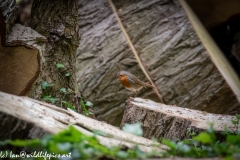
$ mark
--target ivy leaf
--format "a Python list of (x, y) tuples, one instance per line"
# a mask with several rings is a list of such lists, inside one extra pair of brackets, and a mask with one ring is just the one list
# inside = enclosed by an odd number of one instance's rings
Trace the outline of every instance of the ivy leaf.
[(231, 143), (232, 144), (240, 144), (240, 135), (236, 135), (228, 134), (227, 137), (226, 141)]
[(166, 145), (172, 149), (175, 149), (176, 147), (176, 143), (167, 139), (162, 139), (161, 143), (165, 144)]
[(60, 63), (56, 64), (56, 66), (59, 70), (59, 68), (64, 68), (64, 65)]
[(176, 148), (180, 151), (184, 153), (190, 152), (191, 149), (190, 146), (186, 145), (188, 144), (183, 144), (185, 143), (181, 141), (176, 144)]
[(92, 112), (88, 111), (88, 114), (94, 114)]
[(86, 106), (92, 107), (94, 105), (89, 101), (87, 101), (86, 104)]
[(64, 75), (67, 77), (71, 76), (70, 75), (70, 73), (68, 72)]
[(58, 98), (53, 98), (50, 96), (44, 96), (43, 99), (45, 101), (49, 101), (54, 104), (56, 101), (61, 100)]
[(240, 119), (240, 115), (236, 114), (236, 117), (239, 121)]
[(48, 87), (54, 86), (54, 84), (49, 83), (45, 81), (43, 83), (42, 81), (41, 87), (42, 89), (46, 89)]
[(60, 151), (65, 151), (69, 152), (69, 150), (70, 150), (72, 145), (70, 144), (72, 143), (66, 142), (64, 143), (58, 143), (57, 146)]
[(118, 157), (122, 159), (127, 159), (129, 155), (129, 153), (125, 151), (118, 151), (117, 154)]
[(203, 132), (201, 133), (197, 136), (193, 137), (193, 139), (200, 142), (204, 144), (212, 143), (213, 141), (210, 135), (211, 134), (205, 133), (207, 132)]
[(66, 101), (62, 101), (63, 103), (67, 105), (68, 108), (76, 112), (76, 110), (75, 106)]
[(66, 88), (61, 88), (60, 90), (61, 92), (66, 93)]
[(232, 120), (232, 124), (236, 125), (237, 123), (238, 125), (238, 121)]
[(50, 102), (54, 104), (56, 101), (61, 100), (58, 98), (50, 98), (49, 101), (52, 101)]
[(134, 134), (140, 136), (144, 135), (143, 134), (143, 130), (141, 126), (141, 123), (129, 124), (126, 123), (123, 128), (123, 131)]

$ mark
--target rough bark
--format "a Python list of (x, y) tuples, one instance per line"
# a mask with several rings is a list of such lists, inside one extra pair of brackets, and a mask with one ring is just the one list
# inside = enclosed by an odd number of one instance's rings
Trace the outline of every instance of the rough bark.
[(13, 25), (15, 20), (16, 20), (17, 16), (17, 10), (16, 1), (14, 0), (1, 0), (0, 5), (0, 27), (1, 41), (1, 45), (4, 46), (6, 45), (6, 37), (8, 34), (12, 25)]
[[(182, 107), (198, 109), (213, 113), (235, 114), (240, 112), (240, 108), (236, 98), (210, 59), (207, 53), (189, 22), (187, 17), (180, 5), (176, 0), (171, 1), (167, 0), (155, 0), (151, 1), (143, 0), (138, 1), (113, 1), (116, 7), (121, 20), (135, 47), (139, 53), (142, 60), (149, 72), (152, 79), (162, 94), (163, 98), (167, 104), (175, 104)], [(85, 99), (90, 100), (94, 105), (94, 112), (99, 120), (103, 120), (114, 125), (119, 125), (121, 120), (124, 108), (124, 102), (132, 93), (122, 87), (122, 86), (116, 79), (116, 73), (120, 70), (116, 67), (119, 65), (121, 69), (126, 70), (136, 75), (143, 81), (146, 79), (137, 64), (131, 52), (112, 12), (106, 0), (92, 1), (79, 0), (79, 22), (80, 28), (79, 32), (81, 37), (80, 43), (77, 54), (77, 73), (78, 81), (81, 86), (81, 90)], [(151, 99), (157, 101), (157, 97), (151, 89), (143, 89), (138, 96)]]
[[(30, 90), (32, 85), (38, 76), (40, 70), (39, 59), (39, 52), (41, 52), (42, 45), (35, 42), (40, 42), (43, 37), (36, 32), (29, 28), (25, 28), (20, 25), (13, 25), (17, 17), (17, 9), (16, 5), (15, 0), (4, 0), (0, 2), (1, 13), (0, 11), (1, 17), (0, 25), (1, 33), (0, 60), (1, 61), (0, 78), (0, 90), (18, 95), (26, 95)], [(27, 139), (40, 137), (46, 133), (33, 124), (27, 123), (12, 116), (0, 112), (0, 117), (1, 121), (0, 125), (1, 131), (1, 140), (10, 139), (16, 139), (18, 138)], [(40, 49), (39, 51), (36, 49)]]
[[(126, 133), (117, 128), (102, 122), (86, 117), (71, 110), (65, 110), (53, 105), (25, 97), (21, 97), (8, 94), (0, 92), (0, 111), (15, 117), (24, 122), (26, 128), (30, 129), (32, 124), (36, 125), (46, 132), (55, 134), (64, 129), (67, 129), (69, 125), (74, 125), (78, 130), (87, 135), (91, 136), (93, 135), (92, 131), (96, 131), (97, 130), (106, 133), (105, 137), (98, 135), (97, 137), (102, 145), (113, 146), (117, 146), (122, 145), (131, 148), (137, 145), (143, 150), (147, 152), (154, 150), (160, 152), (162, 147), (166, 149), (166, 146), (160, 144), (144, 138), (139, 136), (131, 135), (133, 134)], [(20, 127), (16, 126), (15, 128), (16, 130)], [(159, 147), (153, 147), (159, 144)], [(25, 137), (24, 135), (19, 138)], [(22, 131), (21, 134), (25, 134)], [(17, 132), (12, 132), (15, 134)]]
[(124, 113), (122, 122), (120, 127), (123, 127), (125, 123), (131, 123), (129, 124), (140, 122), (142, 126), (144, 132), (143, 136), (146, 138), (151, 138), (153, 137), (159, 140), (163, 138), (174, 140), (181, 139), (179, 140), (185, 139), (191, 136), (191, 133), (195, 132), (197, 134), (204, 130), (210, 129), (210, 123), (213, 123), (213, 128), (220, 136), (220, 133), (225, 132), (225, 128), (226, 129), (231, 132), (236, 132), (236, 127), (232, 124), (232, 120), (236, 120), (235, 116), (215, 114), (205, 112), (192, 109), (183, 108), (174, 106), (157, 103), (150, 100), (138, 98), (129, 98), (126, 102), (126, 109)]
[[(77, 22), (76, 24), (77, 11), (75, 1), (68, 2), (64, 0), (60, 1), (34, 1), (32, 15), (31, 28), (23, 26), (19, 24), (14, 24), (17, 16), (15, 16), (15, 9), (13, 9), (12, 4), (15, 4), (15, 0), (10, 0), (6, 1), (1, 1), (0, 6), (9, 10), (5, 14), (5, 10), (1, 10), (6, 17), (4, 17), (5, 22), (7, 25), (5, 30), (1, 29), (1, 36), (4, 30), (4, 36), (7, 35), (7, 48), (1, 47), (1, 69), (0, 88), (5, 87), (5, 92), (21, 95), (28, 95), (36, 99), (42, 99), (44, 94), (47, 94), (60, 99), (60, 100), (64, 100), (76, 105), (79, 112), (80, 110), (78, 103), (79, 93), (77, 88), (77, 84), (75, 80), (75, 53), (78, 45)], [(1, 113), (0, 117), (1, 121), (0, 125), (1, 131), (1, 140), (6, 139), (15, 139), (19, 138), (24, 139), (41, 137), (45, 132), (34, 124), (19, 120), (15, 118), (19, 114), (14, 114), (15, 117)], [(42, 91), (41, 84), (44, 81), (55, 84), (55, 86), (47, 91), (47, 93)], [(58, 70), (56, 66), (57, 62), (64, 64), (64, 69)], [(60, 92), (60, 88), (66, 88), (67, 92), (66, 94)], [(70, 76), (64, 76), (66, 72), (70, 73)], [(6, 108), (9, 106), (1, 105), (1, 107), (5, 106)]]
[[(77, 6), (75, 0), (71, 1), (59, 0), (61, 1), (35, 0), (33, 2), (31, 20), (29, 26), (31, 27), (42, 35), (46, 37), (47, 41), (45, 45), (46, 47), (41, 58), (42, 66), (42, 71), (40, 74), (39, 78), (35, 84), (34, 88), (29, 96), (39, 100), (42, 99), (43, 95), (49, 94), (52, 97), (61, 99), (55, 103), (62, 107), (67, 107), (60, 101), (66, 101), (76, 106), (78, 111), (80, 111), (79, 98), (80, 94), (78, 90), (76, 79), (75, 71), (76, 59), (76, 52), (78, 44), (79, 38), (77, 30), (78, 30), (77, 19)], [(44, 81), (55, 84), (52, 88), (43, 93), (41, 87), (41, 83)], [(64, 68), (58, 69), (55, 65), (59, 63), (64, 64)], [(67, 92), (65, 93), (60, 92), (60, 88), (65, 88)]]

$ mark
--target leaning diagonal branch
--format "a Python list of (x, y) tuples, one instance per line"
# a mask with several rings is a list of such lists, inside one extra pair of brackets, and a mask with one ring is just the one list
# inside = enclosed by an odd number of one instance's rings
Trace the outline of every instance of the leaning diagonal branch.
[(163, 104), (164, 102), (165, 104), (164, 100), (163, 100), (161, 95), (157, 89), (155, 85), (150, 77), (148, 72), (146, 68), (144, 66), (136, 50), (125, 29), (118, 15), (115, 7), (112, 1), (113, 0), (108, 0), (109, 3), (117, 20), (121, 30), (123, 33), (129, 46), (135, 57), (141, 69), (147, 78), (150, 82), (153, 87), (154, 85), (154, 90), (157, 95)]

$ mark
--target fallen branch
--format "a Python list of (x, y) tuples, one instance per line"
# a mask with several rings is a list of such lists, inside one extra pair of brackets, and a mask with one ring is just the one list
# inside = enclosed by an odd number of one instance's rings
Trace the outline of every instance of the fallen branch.
[[(52, 105), (25, 97), (21, 97), (12, 95), (6, 93), (0, 92), (0, 112), (6, 113), (13, 116), (30, 123), (33, 123), (49, 133), (55, 134), (64, 129), (67, 129), (69, 125), (74, 125), (77, 129), (85, 134), (89, 135), (93, 135), (92, 131), (97, 130), (106, 133), (107, 136), (105, 137), (98, 135), (97, 136), (101, 144), (108, 146), (116, 146), (123, 145), (131, 148), (137, 145), (144, 151), (149, 152), (153, 150), (160, 152), (162, 147), (166, 148), (164, 146), (150, 140), (146, 139), (142, 137), (136, 136), (129, 133), (126, 133), (119, 129), (103, 122), (98, 121), (77, 113), (71, 110), (65, 110)], [(161, 147), (152, 147), (157, 145)]]

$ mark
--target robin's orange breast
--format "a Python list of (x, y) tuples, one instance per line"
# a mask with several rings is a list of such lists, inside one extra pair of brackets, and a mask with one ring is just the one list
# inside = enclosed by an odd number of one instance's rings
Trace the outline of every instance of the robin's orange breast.
[(118, 77), (124, 87), (129, 88), (131, 87), (131, 84), (130, 84), (127, 76), (120, 76)]

